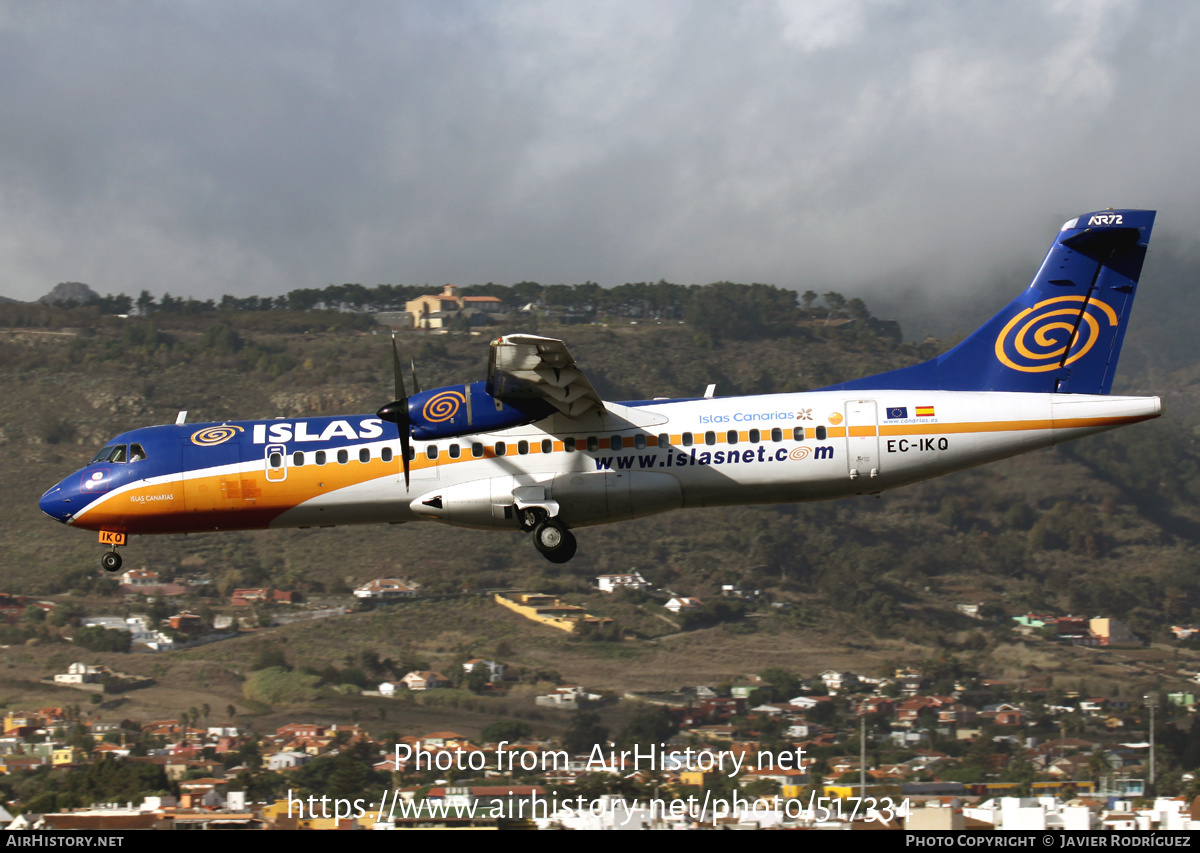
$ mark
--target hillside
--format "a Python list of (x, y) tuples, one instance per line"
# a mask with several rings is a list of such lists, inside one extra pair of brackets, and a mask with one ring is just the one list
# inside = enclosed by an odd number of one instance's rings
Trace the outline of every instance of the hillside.
[[(1014, 641), (1005, 623), (986, 624), (955, 613), (954, 604), (985, 602), (1008, 614), (1035, 610), (1119, 617), (1160, 643), (1173, 622), (1200, 621), (1200, 583), (1194, 570), (1200, 533), (1200, 453), (1186, 419), (1198, 408), (1195, 367), (1156, 373), (1154, 387), (1133, 388), (1146, 375), (1129, 378), (1124, 390), (1164, 395), (1169, 416), (1148, 424), (872, 498), (808, 505), (694, 510), (579, 532), (580, 556), (563, 567), (542, 561), (521, 534), (491, 534), (422, 524), (135, 539), (124, 552), (128, 568), (145, 565), (167, 575), (208, 576), (221, 597), (236, 587), (265, 585), (331, 597), (379, 575), (411, 578), (440, 600), (283, 628), (197, 650), (121, 660), (124, 670), (156, 670), (170, 700), (148, 690), (130, 702), (181, 702), (191, 683), (213, 708), (237, 701), (240, 681), (265, 642), (283, 646), (291, 662), (318, 670), (367, 653), (398, 659), (405, 653), (443, 667), (472, 654), (500, 654), (534, 679), (542, 671), (616, 691), (701, 680), (722, 681), (770, 664), (809, 674), (835, 665), (873, 673), (885, 665), (955, 654), (975, 672), (1041, 686), (1082, 686), (1101, 680), (1097, 655)], [(56, 525), (36, 509), (41, 491), (87, 461), (109, 436), (131, 427), (170, 422), (185, 408), (191, 421), (371, 411), (391, 396), (387, 337), (359, 320), (314, 312), (303, 321), (290, 312), (119, 320), (76, 309), (37, 306), (44, 321), (0, 331), (0, 447), (4, 492), (0, 497), (0, 592), (86, 596), (96, 607), (121, 608), (98, 571), (94, 537)], [(714, 381), (719, 395), (802, 390), (927, 358), (939, 345), (911, 346), (869, 331), (801, 328), (755, 340), (715, 340), (678, 324), (542, 326), (538, 332), (564, 338), (601, 393), (614, 399), (696, 395)], [(658, 587), (707, 599), (727, 583), (764, 592), (741, 619), (671, 638), (654, 601), (605, 599), (591, 592), (595, 575), (635, 568)], [(467, 592), (512, 586), (559, 594), (614, 618), (632, 639), (625, 643), (583, 642), (521, 621)], [(402, 338), (427, 387), (483, 376), (488, 336), (411, 334)], [(1126, 692), (1150, 683), (1172, 688), (1175, 670), (1195, 663), (1186, 649), (1166, 668), (1122, 668)], [(23, 683), (74, 652), (53, 642), (13, 660)]]

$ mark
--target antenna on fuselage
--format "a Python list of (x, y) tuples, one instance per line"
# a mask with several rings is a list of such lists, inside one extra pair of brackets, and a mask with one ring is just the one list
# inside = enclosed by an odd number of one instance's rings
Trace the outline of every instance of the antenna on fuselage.
[(710, 399), (714, 397), (716, 386), (716, 384), (709, 384), (706, 389), (704, 396), (705, 399)]
[(187, 414), (188, 414), (187, 410), (183, 410), (178, 413), (175, 423), (175, 425), (184, 425), (186, 422)]

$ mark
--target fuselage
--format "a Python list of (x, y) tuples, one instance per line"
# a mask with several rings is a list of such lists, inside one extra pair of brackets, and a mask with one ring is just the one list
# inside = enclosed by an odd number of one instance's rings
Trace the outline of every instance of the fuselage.
[(51, 517), (80, 528), (137, 535), (431, 520), (463, 527), (518, 529), (513, 513), (521, 506), (539, 506), (571, 528), (599, 524), (687, 507), (813, 501), (877, 492), (1159, 416), (1159, 398), (1040, 393), (859, 390), (614, 404), (581, 420), (556, 416), (524, 426), (433, 441), (413, 441), (409, 487), (404, 484), (396, 427), (369, 415), (155, 426), (119, 434), (90, 464), (47, 491), (39, 505)]

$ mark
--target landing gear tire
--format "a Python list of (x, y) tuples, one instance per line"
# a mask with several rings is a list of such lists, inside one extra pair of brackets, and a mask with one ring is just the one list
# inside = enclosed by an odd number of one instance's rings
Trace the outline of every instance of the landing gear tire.
[(104, 554), (101, 559), (101, 563), (104, 570), (110, 572), (114, 572), (119, 571), (122, 565), (123, 561), (119, 553), (112, 551)]
[(547, 519), (547, 515), (545, 510), (539, 507), (528, 507), (517, 510), (517, 519), (519, 527), (523, 532), (528, 532), (532, 531), (541, 523)]
[(577, 543), (573, 534), (558, 520), (551, 518), (543, 521), (537, 525), (533, 531), (533, 538), (535, 546), (546, 559), (554, 563), (566, 563), (576, 554)]

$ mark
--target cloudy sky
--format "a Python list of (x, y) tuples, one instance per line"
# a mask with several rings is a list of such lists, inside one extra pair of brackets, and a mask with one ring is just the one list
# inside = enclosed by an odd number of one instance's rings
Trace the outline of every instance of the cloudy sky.
[(103, 292), (266, 295), (342, 282), (416, 284), (495, 282), (758, 281), (855, 293), (915, 284), (957, 294), (992, 275), (1035, 268), (1062, 220), (1104, 206), (1158, 208), (1157, 232), (1186, 241), (1200, 234), (1200, 110), (1200, 4), (1192, 2), (960, 2), (864, 0), (489, 2), (51, 2), (0, 0), (0, 295), (33, 300), (61, 281), (78, 279)]

